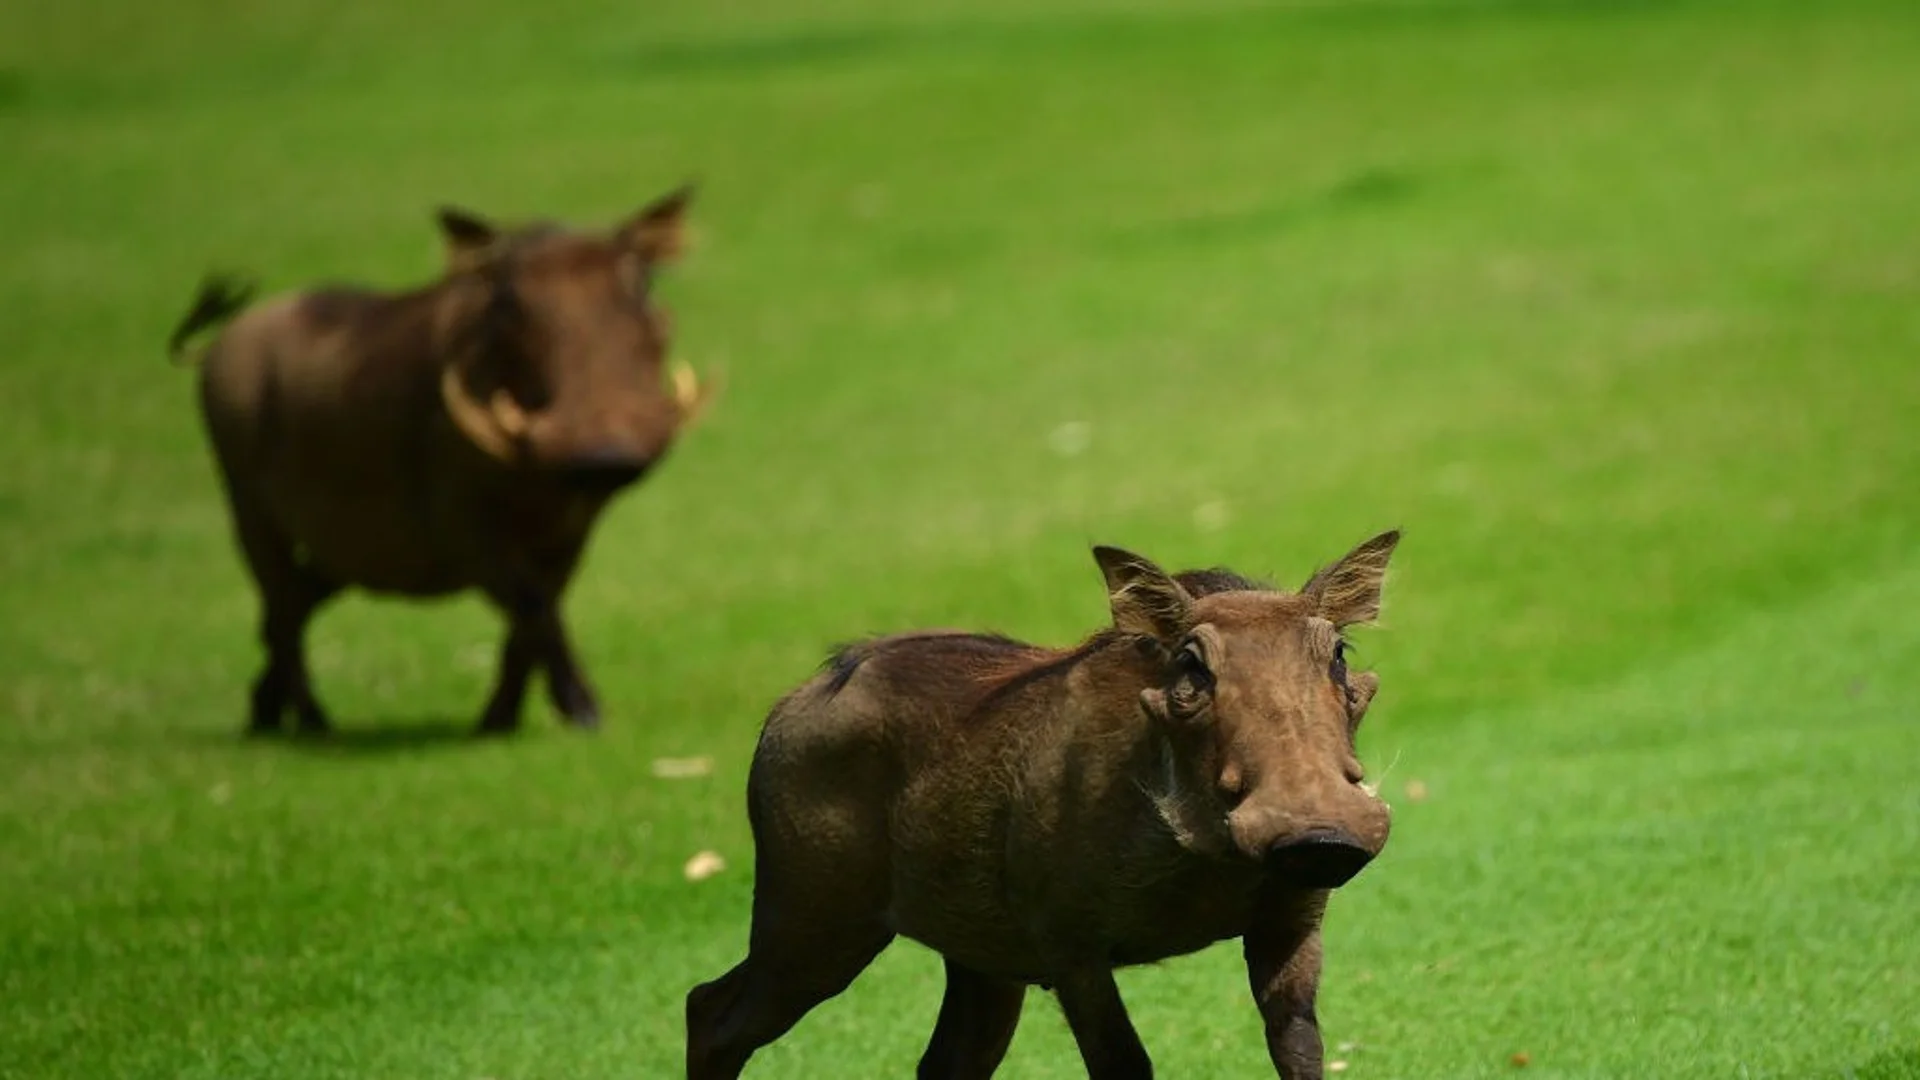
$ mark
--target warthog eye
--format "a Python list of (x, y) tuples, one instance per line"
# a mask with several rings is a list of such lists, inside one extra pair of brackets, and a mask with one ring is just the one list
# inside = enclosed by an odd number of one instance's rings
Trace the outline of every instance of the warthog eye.
[(514, 287), (512, 279), (504, 275), (494, 275), (488, 279), (489, 290), (485, 313), (488, 318), (499, 320), (511, 319), (519, 314), (519, 297)]
[(1206, 662), (1201, 646), (1196, 642), (1190, 640), (1184, 644), (1174, 658), (1175, 677), (1169, 690), (1169, 701), (1178, 711), (1189, 713), (1199, 710), (1214, 685), (1214, 677)]
[(1329, 673), (1331, 680), (1351, 697), (1347, 682), (1348, 672), (1346, 660), (1347, 642), (1343, 640), (1337, 640), (1334, 650), (1333, 657), (1330, 663)]
[(1211, 685), (1212, 674), (1207, 665), (1203, 651), (1197, 642), (1189, 641), (1183, 645), (1176, 658), (1176, 665), (1181, 674), (1190, 676), (1206, 685)]

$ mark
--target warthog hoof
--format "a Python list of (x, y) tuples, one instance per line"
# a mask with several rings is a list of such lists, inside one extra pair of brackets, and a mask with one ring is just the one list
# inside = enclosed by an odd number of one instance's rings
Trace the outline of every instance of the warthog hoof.
[(324, 737), (331, 734), (332, 726), (326, 714), (316, 704), (308, 703), (296, 708), (296, 734), (307, 737)]
[(601, 723), (601, 714), (596, 702), (589, 696), (583, 693), (576, 697), (563, 700), (557, 703), (565, 721), (571, 726), (584, 730), (597, 730)]
[(516, 712), (496, 712), (491, 710), (482, 717), (474, 732), (477, 737), (488, 737), (509, 735), (515, 733), (519, 726), (519, 718)]
[(600, 726), (601, 715), (593, 693), (584, 682), (577, 677), (571, 678), (555, 678), (549, 685), (551, 703), (569, 725), (586, 730), (596, 729)]

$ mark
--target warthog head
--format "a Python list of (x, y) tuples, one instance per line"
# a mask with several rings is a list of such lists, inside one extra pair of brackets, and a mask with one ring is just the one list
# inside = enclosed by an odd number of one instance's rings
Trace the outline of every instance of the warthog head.
[(1139, 705), (1163, 735), (1162, 772), (1151, 787), (1161, 813), (1180, 841), (1197, 852), (1261, 861), (1283, 878), (1308, 888), (1334, 888), (1347, 882), (1384, 848), (1389, 832), (1389, 810), (1364, 784), (1354, 736), (1379, 683), (1375, 674), (1348, 670), (1343, 628), (1377, 617), (1382, 579), (1399, 534), (1392, 531), (1368, 541), (1311, 578), (1297, 595), (1269, 590), (1221, 572), (1200, 572), (1171, 576), (1143, 558), (1108, 547), (1094, 551), (1107, 580), (1117, 630), (1136, 635), (1158, 664), (1157, 682), (1139, 693)]
[(448, 412), (461, 432), (485, 453), (510, 466), (547, 471), (587, 494), (609, 494), (636, 480), (664, 455), (678, 431), (695, 418), (711, 397), (686, 366), (665, 370), (669, 330), (667, 314), (654, 299), (652, 285), (657, 268), (676, 257), (684, 244), (684, 216), (692, 191), (682, 188), (605, 234), (577, 233), (546, 224), (504, 231), (463, 210), (443, 209), (438, 216), (448, 245), (448, 301), (440, 329), (451, 357), (441, 375), (441, 393)]

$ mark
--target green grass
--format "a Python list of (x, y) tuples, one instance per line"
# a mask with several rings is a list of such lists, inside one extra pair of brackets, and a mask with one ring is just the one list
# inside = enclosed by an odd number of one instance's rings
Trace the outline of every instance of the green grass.
[[(1064, 643), (1105, 615), (1088, 543), (1120, 543), (1177, 566), (1224, 564), (1289, 580), (1388, 524), (1406, 528), (1384, 627), (1362, 643), (1385, 682), (1362, 746), (1398, 810), (1393, 846), (1333, 907), (1321, 1017), (1349, 1078), (1509, 1076), (1594, 1077), (1920, 1077), (1920, 344), (1920, 12), (1905, 4), (967, 2), (540, 3), (87, 3), (0, 5), (0, 326), (0, 1077), (557, 1078), (673, 1075), (680, 1055), (680, 997), (742, 954), (751, 884), (740, 786), (763, 710), (837, 639), (910, 625), (968, 625)], [(600, 736), (563, 733), (540, 705), (522, 739), (482, 745), (446, 734), (479, 711), (499, 629), (482, 606), (341, 602), (316, 627), (315, 677), (345, 731), (326, 746), (239, 741), (254, 615), (195, 415), (160, 345), (205, 266), (246, 266), (285, 286), (327, 277), (410, 282), (435, 267), (432, 204), (609, 221), (690, 174), (702, 177), (701, 248), (670, 284), (683, 355), (733, 376), (712, 422), (605, 522), (570, 608), (610, 717)], [(757, 1060), (757, 1076), (909, 1075), (938, 1004), (938, 962), (906, 943)], [(1162, 1076), (1259, 1076), (1264, 1054), (1234, 949), (1228, 945), (1121, 980)], [(1036, 994), (1005, 1075), (1083, 1075), (1056, 1008)], [(712, 754), (712, 778), (655, 780), (652, 758)], [(707, 847), (731, 868), (695, 886), (679, 867)], [(1089, 425), (1084, 453), (1060, 456), (1048, 436), (1069, 421)]]

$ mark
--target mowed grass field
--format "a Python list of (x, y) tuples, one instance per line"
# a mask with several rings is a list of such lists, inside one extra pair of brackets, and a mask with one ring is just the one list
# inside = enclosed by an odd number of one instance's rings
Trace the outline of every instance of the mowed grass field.
[[(1320, 1017), (1344, 1077), (1920, 1077), (1920, 10), (1908, 4), (991, 2), (473, 3), (90, 1), (0, 8), (0, 1077), (511, 1079), (674, 1076), (684, 993), (743, 955), (752, 883), (742, 780), (765, 708), (837, 642), (874, 631), (956, 624), (1065, 644), (1107, 618), (1089, 543), (1119, 543), (1176, 567), (1223, 564), (1290, 583), (1382, 527), (1404, 527), (1383, 624), (1360, 641), (1385, 683), (1361, 742), (1398, 822), (1388, 853), (1332, 905)], [(278, 287), (331, 278), (409, 284), (437, 271), (433, 205), (608, 222), (693, 175), (701, 246), (668, 283), (680, 355), (731, 377), (712, 419), (605, 520), (568, 607), (608, 722), (592, 737), (562, 730), (538, 697), (517, 740), (471, 742), (501, 630), (483, 605), (340, 602), (315, 627), (315, 678), (342, 731), (329, 743), (241, 741), (255, 614), (193, 407), (192, 375), (167, 366), (161, 344), (206, 267), (250, 268)], [(757, 1077), (908, 1076), (941, 992), (937, 958), (904, 942), (750, 1068)], [(1268, 1066), (1232, 944), (1121, 977), (1136, 1022), (1164, 1077), (1255, 1077)], [(1056, 1006), (1036, 992), (1003, 1074), (1084, 1076)], [(654, 759), (710, 755), (710, 777), (657, 779)], [(681, 866), (705, 849), (729, 867), (691, 884)]]

